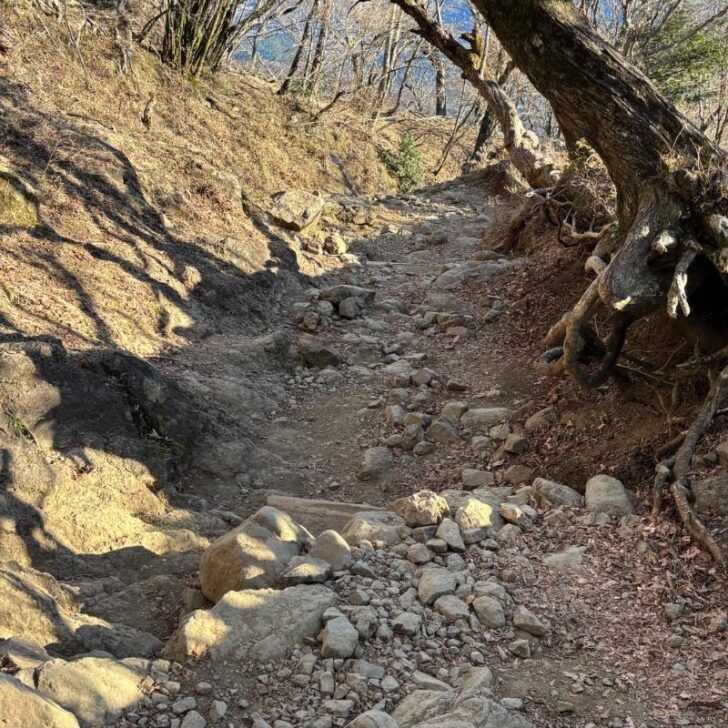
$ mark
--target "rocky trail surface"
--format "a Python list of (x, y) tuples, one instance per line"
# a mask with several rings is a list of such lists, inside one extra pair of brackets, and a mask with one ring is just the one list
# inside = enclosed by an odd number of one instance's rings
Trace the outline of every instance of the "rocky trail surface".
[[(0, 690), (16, 713), (0, 716), (0, 725), (306, 728), (462, 728), (723, 726), (728, 709), (725, 596), (708, 567), (694, 570), (646, 516), (638, 493), (600, 467), (602, 454), (582, 453), (591, 466), (589, 477), (565, 483), (542, 464), (560, 415), (548, 388), (530, 369), (530, 341), (515, 345), (502, 328), (529, 315), (522, 304), (530, 263), (485, 250), (483, 240), (506, 199), (484, 196), (482, 184), (465, 179), (409, 195), (377, 199), (339, 198), (340, 222), (329, 229), (328, 245), (349, 249), (344, 268), (320, 278), (287, 309), (287, 327), (295, 327), (298, 365), (278, 374), (277, 395), (259, 394), (266, 420), (256, 429), (255, 466), (243, 477), (225, 466), (236, 455), (233, 437), (209, 453), (211, 478), (187, 496), (177, 530), (167, 509), (155, 539), (187, 540), (155, 563), (153, 574), (118, 573), (128, 585), (105, 609), (109, 622), (60, 608), (65, 597), (55, 580), (16, 568), (1, 576), (0, 593), (46, 595), (51, 617), (81, 643), (74, 656), (54, 657), (29, 638), (35, 626), (19, 618), (15, 638), (0, 644)], [(233, 342), (212, 337), (191, 354), (233, 401), (235, 362), (226, 361)], [(85, 596), (97, 615), (108, 596), (101, 578), (87, 582)], [(246, 381), (248, 402), (254, 402), (255, 381)], [(260, 348), (261, 361), (270, 353), (272, 338)]]

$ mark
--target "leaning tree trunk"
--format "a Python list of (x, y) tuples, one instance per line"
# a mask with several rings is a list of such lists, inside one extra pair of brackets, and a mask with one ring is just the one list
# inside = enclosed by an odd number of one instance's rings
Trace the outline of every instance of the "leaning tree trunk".
[(463, 77), (481, 94), (497, 120), (503, 133), (505, 147), (514, 165), (531, 186), (538, 188), (552, 185), (552, 174), (555, 170), (554, 165), (540, 154), (525, 131), (514, 104), (496, 81), (481, 74), (481, 57), (478, 51), (461, 44), (433, 18), (428, 13), (425, 7), (419, 4), (418, 0), (390, 0), (417, 23), (417, 28), (415, 32), (440, 51), (452, 62), (461, 69)]
[[(584, 140), (601, 156), (617, 189), (617, 227), (598, 245), (589, 267), (598, 275), (571, 312), (548, 333), (548, 345), (557, 345), (544, 362), (552, 373), (566, 370), (587, 386), (604, 381), (617, 362), (630, 323), (659, 308), (689, 324), (699, 314), (690, 310), (699, 294), (706, 317), (723, 322), (728, 294), (728, 165), (727, 156), (659, 94), (645, 76), (599, 36), (568, 0), (473, 0), (508, 53), (550, 104), (567, 140)], [(659, 465), (655, 488), (657, 509), (667, 484), (690, 535), (704, 544), (718, 561), (724, 561), (718, 546), (693, 512), (689, 497), (690, 462), (697, 443), (728, 394), (728, 366), (717, 379), (704, 406), (674, 458)], [(614, 336), (605, 346), (587, 323), (598, 310), (607, 308), (614, 320)], [(601, 362), (589, 372), (582, 363), (591, 352)], [(722, 351), (724, 363), (728, 358), (728, 350)]]

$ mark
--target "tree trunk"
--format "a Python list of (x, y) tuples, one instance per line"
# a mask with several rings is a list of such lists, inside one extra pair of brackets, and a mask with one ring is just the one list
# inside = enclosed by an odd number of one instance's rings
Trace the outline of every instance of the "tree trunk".
[(317, 93), (321, 72), (321, 67), (323, 62), (331, 17), (331, 0), (323, 0), (323, 4), (321, 8), (320, 15), (319, 32), (312, 62), (310, 72), (310, 87), (313, 94)]
[[(479, 160), (483, 150), (491, 138), (495, 130), (497, 121), (490, 107), (487, 106), (480, 123), (478, 134), (476, 140), (470, 159), (471, 162)], [(515, 68), (515, 64), (509, 61), (497, 80), (498, 85), (502, 87), (506, 84), (510, 76)], [(483, 62), (481, 73), (485, 67)]]
[[(651, 253), (666, 246), (673, 254), (689, 236), (716, 246), (728, 246), (728, 222), (725, 217), (728, 198), (719, 199), (725, 188), (725, 180), (710, 179), (705, 169), (725, 167), (725, 155), (659, 94), (646, 77), (600, 37), (568, 0), (519, 0), (505, 5), (495, 0), (474, 0), (507, 52), (549, 102), (566, 138), (583, 139), (601, 156), (617, 189), (619, 232), (616, 256), (600, 277), (599, 292), (602, 301), (622, 315), (640, 315), (664, 303), (673, 280), (671, 271), (651, 266)], [(720, 273), (728, 274), (728, 263), (719, 263)], [(713, 252), (707, 257), (714, 259), (720, 256)], [(690, 224), (683, 223), (687, 214)]]
[(418, 27), (416, 32), (448, 58), (461, 69), (463, 77), (472, 84), (485, 100), (500, 125), (503, 132), (505, 147), (514, 165), (533, 188), (546, 187), (553, 183), (552, 175), (555, 166), (549, 161), (544, 159), (532, 143), (527, 135), (514, 105), (496, 81), (491, 78), (481, 76), (481, 59), (479, 53), (475, 58), (472, 51), (462, 45), (447, 31), (428, 15), (426, 9), (415, 0), (390, 0), (416, 22)]
[(434, 54), (433, 63), (435, 70), (435, 85), (436, 109), (435, 114), (439, 117), (447, 117), (447, 111), (446, 89), (445, 78), (445, 70), (443, 61), (439, 54)]
[[(548, 345), (562, 344), (541, 358), (550, 374), (566, 370), (580, 382), (591, 386), (605, 381), (617, 363), (629, 326), (640, 317), (663, 307), (672, 319), (682, 315), (681, 325), (698, 330), (717, 324), (726, 335), (725, 313), (728, 290), (728, 161), (726, 155), (658, 93), (648, 79), (596, 33), (569, 0), (515, 0), (506, 4), (497, 0), (473, 0), (507, 51), (550, 104), (569, 144), (583, 139), (601, 156), (617, 189), (618, 225), (613, 235), (598, 244), (589, 266), (598, 275), (572, 310), (547, 335)], [(653, 513), (658, 515), (667, 484), (686, 530), (723, 566), (725, 562), (721, 550), (694, 511), (689, 498), (691, 462), (699, 441), (728, 396), (728, 347), (707, 358), (695, 358), (696, 371), (720, 361), (725, 365), (674, 457), (657, 465)], [(607, 344), (600, 342), (588, 321), (604, 306), (612, 314), (614, 334)], [(590, 356), (599, 360), (596, 370), (584, 368)]]
[(307, 45), (311, 30), (312, 23), (316, 13), (319, 4), (319, 0), (314, 0), (311, 10), (305, 22), (301, 40), (296, 52), (287, 76), (278, 92), (279, 96), (287, 93), (294, 79), (299, 67)]

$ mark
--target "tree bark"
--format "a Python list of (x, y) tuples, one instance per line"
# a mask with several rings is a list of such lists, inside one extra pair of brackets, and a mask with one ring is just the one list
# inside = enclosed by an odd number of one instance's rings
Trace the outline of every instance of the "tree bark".
[(433, 59), (433, 63), (435, 70), (435, 91), (436, 107), (435, 114), (439, 117), (447, 117), (447, 100), (445, 78), (445, 71), (444, 64), (441, 57), (436, 54)]
[(300, 65), (311, 31), (312, 23), (319, 5), (319, 0), (314, 0), (311, 10), (305, 22), (301, 40), (298, 46), (288, 73), (278, 92), (279, 96), (287, 93), (294, 79)]

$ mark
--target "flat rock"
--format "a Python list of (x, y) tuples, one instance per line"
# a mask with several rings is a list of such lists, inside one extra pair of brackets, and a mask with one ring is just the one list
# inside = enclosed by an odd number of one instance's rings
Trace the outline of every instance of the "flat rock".
[(496, 407), (494, 408), (479, 408), (471, 409), (464, 413), (460, 420), (460, 424), (472, 430), (483, 430), (502, 423), (508, 420), (513, 415), (510, 409), (502, 407)]
[(35, 679), (37, 690), (76, 716), (82, 727), (94, 728), (105, 725), (110, 718), (136, 706), (143, 696), (139, 684), (146, 674), (143, 670), (112, 658), (88, 656), (69, 661), (55, 659), (43, 664), (36, 672)]
[(279, 591), (271, 589), (230, 591), (210, 610), (198, 610), (190, 614), (169, 640), (165, 652), (166, 658), (181, 661), (209, 654), (212, 658), (224, 658), (234, 655), (242, 660), (249, 656), (264, 661), (283, 658), (296, 646), (306, 639), (315, 637), (321, 629), (324, 611), (338, 603), (338, 597), (332, 590), (322, 585), (299, 585)]
[(470, 610), (467, 604), (459, 598), (452, 595), (445, 595), (434, 601), (434, 610), (445, 618), (446, 622), (454, 622), (460, 619), (467, 619), (470, 615)]
[(454, 593), (457, 586), (457, 579), (455, 575), (449, 571), (440, 568), (424, 569), (421, 576), (418, 587), (418, 595), (421, 602), (427, 606), (434, 604), (435, 601), (442, 596)]
[(382, 711), (376, 710), (371, 710), (362, 714), (346, 725), (346, 728), (399, 728), (398, 723), (391, 717)]
[(374, 300), (376, 292), (372, 289), (351, 285), (342, 284), (319, 290), (319, 298), (338, 306), (342, 301), (352, 298), (360, 299), (366, 303), (370, 303)]
[(571, 546), (564, 550), (546, 555), (543, 559), (543, 563), (547, 566), (558, 571), (568, 571), (578, 569), (582, 563), (584, 553), (587, 547), (575, 546)]
[(314, 584), (326, 582), (332, 576), (332, 570), (331, 566), (327, 561), (309, 556), (296, 556), (290, 562), (281, 579), (281, 583), (285, 586), (294, 586), (298, 584)]
[(495, 484), (495, 476), (493, 472), (467, 468), (462, 471), (462, 482), (464, 487), (470, 489), (483, 488), (491, 486)]
[(634, 509), (628, 493), (622, 482), (608, 475), (600, 474), (592, 478), (587, 482), (585, 492), (585, 501), (587, 509), (593, 512), (614, 515), (626, 515), (634, 513)]
[(572, 488), (563, 484), (541, 478), (536, 478), (533, 482), (534, 493), (539, 497), (552, 505), (564, 505), (574, 507), (584, 507), (584, 498), (579, 492)]
[(381, 541), (390, 545), (398, 543), (400, 538), (398, 529), (406, 523), (401, 516), (389, 511), (374, 511), (372, 512), (361, 512), (352, 517), (341, 532), (342, 537), (351, 545), (357, 545), (363, 541)]
[(0, 725), (4, 728), (79, 728), (79, 722), (75, 716), (41, 693), (25, 685), (9, 675), (0, 672)]
[(522, 606), (518, 606), (514, 611), (513, 616), (513, 623), (515, 627), (539, 638), (544, 636), (547, 632), (547, 627), (542, 620), (537, 617), (533, 612)]

